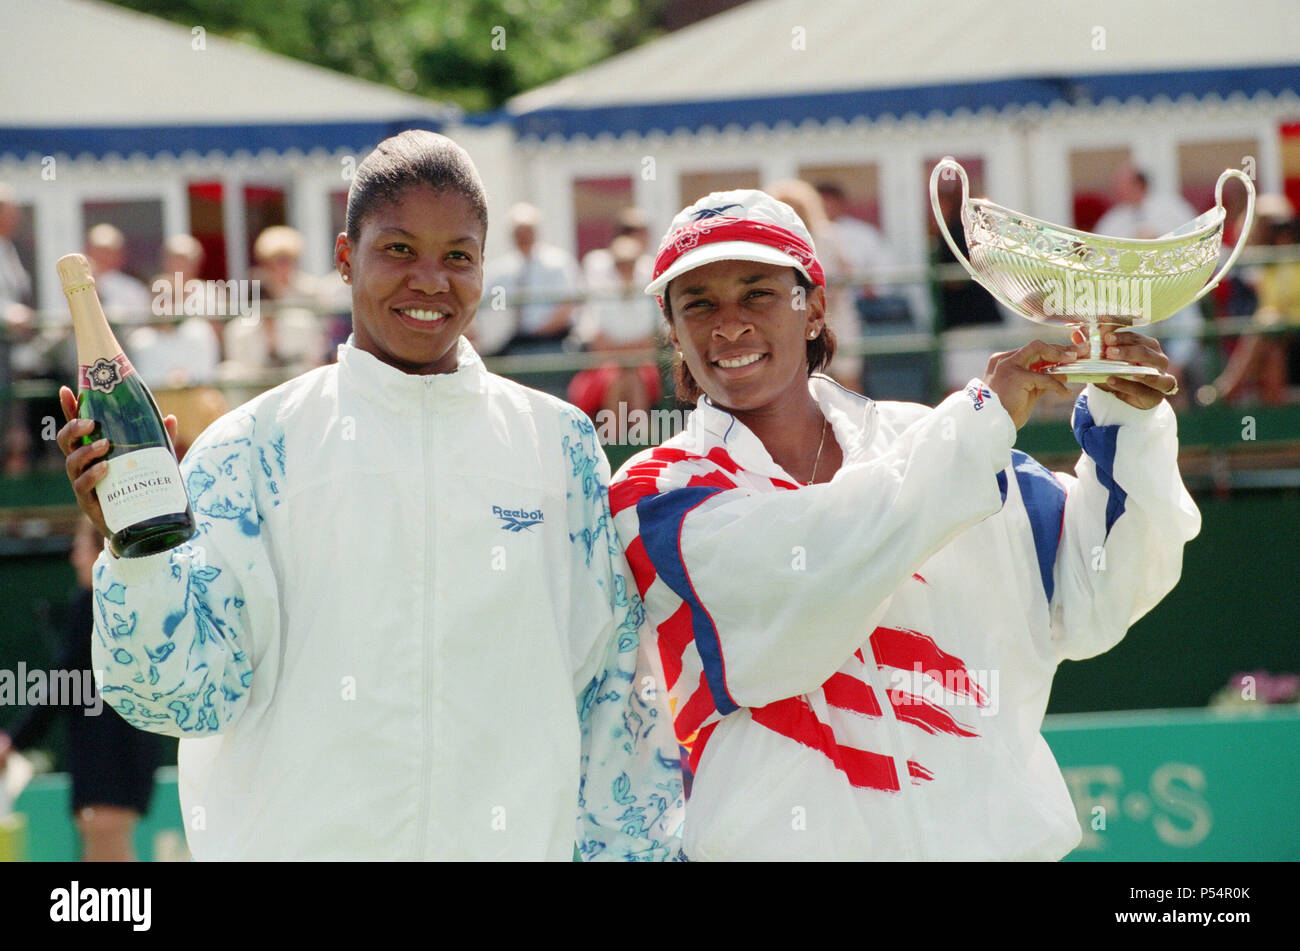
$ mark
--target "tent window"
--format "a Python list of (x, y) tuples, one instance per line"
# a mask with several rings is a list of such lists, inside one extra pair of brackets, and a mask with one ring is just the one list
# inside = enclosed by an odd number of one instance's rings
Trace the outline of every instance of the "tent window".
[(253, 248), (254, 243), (263, 230), (270, 227), (287, 224), (286, 191), (283, 187), (252, 184), (246, 184), (244, 188), (245, 214), (245, 236), (247, 244), (247, 260), (254, 263)]
[(879, 169), (875, 163), (855, 165), (805, 165), (800, 167), (797, 177), (817, 187), (828, 185), (838, 186), (844, 196), (844, 213), (881, 228), (881, 218), (879, 188)]
[(580, 259), (592, 250), (608, 247), (616, 233), (619, 211), (635, 204), (633, 182), (630, 176), (575, 179), (573, 185), (573, 203), (576, 250)]
[(1068, 157), (1073, 211), (1073, 227), (1090, 232), (1115, 201), (1113, 182), (1116, 172), (1121, 166), (1132, 161), (1132, 151), (1127, 146), (1071, 150)]
[[(987, 196), (985, 186), (985, 162), (982, 157), (958, 154), (953, 156), (966, 172), (970, 190), (970, 197), (985, 197), (997, 202), (997, 196)], [(922, 163), (922, 180), (924, 187), (920, 196), (923, 213), (931, 239), (938, 246), (943, 245), (931, 206), (928, 185), (931, 173), (943, 156), (933, 155), (925, 158)], [(941, 180), (939, 186), (940, 203), (954, 232), (961, 230), (959, 218), (961, 191), (961, 182), (955, 177), (951, 180)]]
[(679, 207), (684, 207), (694, 203), (698, 199), (712, 192), (739, 189), (760, 189), (760, 172), (755, 168), (730, 171), (714, 171), (684, 172), (680, 178), (680, 194)]
[(159, 198), (116, 201), (88, 201), (83, 204), (83, 221), (87, 232), (96, 225), (103, 223), (111, 224), (121, 231), (125, 239), (123, 271), (147, 284), (151, 283), (158, 269), (163, 235), (163, 201)]
[[(1258, 140), (1251, 138), (1181, 143), (1178, 148), (1179, 185), (1181, 193), (1198, 213), (1213, 207), (1215, 203), (1214, 188), (1219, 176), (1225, 168), (1234, 168), (1244, 171), (1258, 182), (1265, 171), (1258, 166), (1261, 151)], [(1244, 189), (1236, 182), (1224, 187), (1223, 200), (1228, 212), (1228, 220), (1233, 222), (1244, 209), (1245, 201)]]

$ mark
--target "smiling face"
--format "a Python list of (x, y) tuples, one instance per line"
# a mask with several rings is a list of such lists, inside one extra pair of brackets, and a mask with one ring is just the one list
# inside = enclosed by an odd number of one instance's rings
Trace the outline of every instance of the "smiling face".
[(698, 386), (715, 405), (738, 414), (773, 410), (790, 401), (806, 400), (808, 371), (807, 346), (810, 334), (821, 333), (824, 321), (824, 289), (817, 287), (805, 292), (793, 267), (742, 261), (718, 261), (695, 269), (672, 281), (666, 291), (672, 317), (670, 335)]
[(401, 193), (399, 200), (380, 205), (362, 219), (355, 243), (342, 233), (336, 241), (335, 262), (343, 279), (351, 284), (355, 345), (395, 368), (411, 374), (447, 373), (457, 369), (457, 342), (474, 317), (482, 292), (483, 225), (469, 200), (454, 190), (415, 186)]

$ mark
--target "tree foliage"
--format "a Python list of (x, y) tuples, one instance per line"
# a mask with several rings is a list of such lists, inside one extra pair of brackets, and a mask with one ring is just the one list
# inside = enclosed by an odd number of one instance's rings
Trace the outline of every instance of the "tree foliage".
[(498, 107), (512, 96), (641, 43), (655, 34), (654, 21), (662, 3), (628, 0), (300, 0), (113, 0), (116, 4), (302, 60), (406, 91), (456, 103), (470, 112)]

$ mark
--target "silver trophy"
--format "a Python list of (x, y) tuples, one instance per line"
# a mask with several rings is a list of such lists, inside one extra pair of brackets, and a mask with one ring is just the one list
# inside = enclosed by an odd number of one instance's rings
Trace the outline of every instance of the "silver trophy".
[[(1249, 176), (1236, 169), (1225, 169), (1215, 185), (1216, 206), (1166, 235), (1152, 239), (1127, 239), (1104, 236), (1060, 226), (1016, 212), (984, 199), (970, 199), (966, 171), (951, 157), (945, 157), (934, 167), (930, 180), (931, 203), (944, 239), (965, 269), (1001, 303), (1035, 323), (1079, 327), (1089, 336), (1089, 358), (1043, 370), (1073, 382), (1103, 382), (1110, 376), (1129, 379), (1160, 375), (1157, 369), (1102, 358), (1102, 325), (1142, 326), (1162, 321), (1203, 297), (1219, 284), (1243, 249), (1253, 218), (1255, 191)], [(1213, 273), (1220, 254), (1226, 214), (1222, 201), (1222, 188), (1229, 178), (1238, 178), (1247, 190), (1245, 222), (1234, 248), (1217, 273)], [(961, 181), (961, 220), (969, 252), (969, 260), (961, 253), (947, 226), (939, 201), (939, 181), (955, 177)]]

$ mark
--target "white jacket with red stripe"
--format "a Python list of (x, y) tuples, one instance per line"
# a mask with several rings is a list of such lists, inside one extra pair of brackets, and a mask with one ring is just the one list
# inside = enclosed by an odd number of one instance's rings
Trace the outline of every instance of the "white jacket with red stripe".
[(1063, 777), (1040, 731), (1056, 665), (1107, 651), (1178, 582), (1184, 544), (1199, 532), (1200, 517), (1178, 474), (1176, 418), (1167, 403), (1143, 412), (1090, 385), (1076, 401), (1072, 427), (1083, 450), (1074, 475), (1052, 473), (1013, 446), (1017, 430), (999, 400), (978, 380), (935, 407), (865, 400), (816, 375), (808, 384), (843, 450), (844, 464), (830, 483), (803, 487), (779, 467), (750, 429), (703, 398), (684, 432), (627, 462), (610, 487), (611, 508), (655, 633), (679, 738), (689, 750), (694, 782), (687, 808), (684, 851), (691, 859), (1059, 859), (1078, 843), (1081, 832)]

